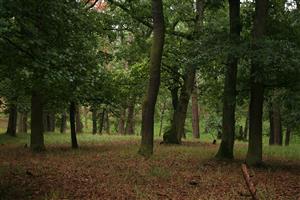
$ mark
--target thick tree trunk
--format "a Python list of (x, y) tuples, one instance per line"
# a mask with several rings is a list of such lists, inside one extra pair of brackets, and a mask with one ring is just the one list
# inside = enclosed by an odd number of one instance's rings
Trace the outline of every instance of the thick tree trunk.
[(192, 95), (192, 120), (193, 136), (195, 138), (200, 138), (200, 134), (199, 121), (199, 115), (198, 98), (198, 94), (197, 89), (198, 88), (194, 87)]
[(286, 131), (285, 140), (285, 146), (289, 146), (290, 140), (291, 131), (290, 127), (287, 127)]
[(93, 128), (92, 133), (95, 134), (97, 133), (97, 111), (94, 107), (92, 110), (92, 118)]
[(71, 102), (70, 104), (70, 108), (69, 112), (70, 116), (70, 120), (71, 136), (71, 142), (72, 148), (76, 149), (77, 147), (78, 149), (78, 146), (76, 134), (76, 123), (75, 125), (76, 117), (76, 106), (75, 102)]
[(76, 133), (82, 133), (83, 131), (83, 124), (81, 120), (81, 107), (78, 105), (76, 105), (76, 115), (75, 113), (76, 119)]
[(65, 133), (66, 132), (67, 120), (67, 116), (65, 112), (63, 112), (61, 116), (60, 132), (61, 133)]
[(118, 133), (122, 135), (125, 135), (125, 126), (126, 114), (126, 110), (125, 108), (121, 108), (120, 119), (119, 117), (118, 128)]
[(142, 123), (141, 132), (142, 138), (139, 153), (144, 156), (149, 156), (153, 154), (153, 149), (154, 127), (154, 115), (156, 102), (160, 84), (160, 75), (161, 63), (163, 51), (165, 31), (164, 17), (163, 12), (163, 4), (162, 0), (152, 0), (152, 6), (153, 28), (153, 33), (152, 46), (151, 48), (149, 80), (147, 90), (143, 104), (142, 111)]
[[(223, 107), (222, 130), (222, 137), (221, 135), (222, 140), (216, 157), (223, 159), (233, 159), (234, 155), (233, 154), (234, 143), (235, 137), (235, 119), (236, 97), (236, 86), (237, 74), (238, 60), (239, 60), (238, 56), (230, 52), (228, 58), (226, 66), (224, 91), (223, 100)], [(239, 43), (240, 33), (240, 0), (229, 0), (230, 29), (230, 40), (233, 47), (235, 47)]]
[(40, 93), (34, 91), (33, 93), (32, 91), (31, 104), (31, 129), (30, 146), (33, 151), (41, 151), (45, 150), (44, 141), (43, 130), (44, 132), (43, 123), (43, 106), (42, 97)]
[[(195, 80), (196, 70), (197, 69), (193, 66), (189, 66), (188, 68), (187, 66), (184, 76), (184, 81), (183, 85), (181, 89), (179, 100), (176, 108), (174, 112), (173, 118), (171, 122), (171, 129), (166, 132), (165, 133), (163, 137), (164, 141), (164, 143), (176, 144), (180, 144), (182, 136), (184, 136), (184, 129), (186, 117), (187, 110), (189, 101), (193, 88)], [(204, 1), (202, 0), (197, 0), (196, 3), (196, 14), (194, 32), (194, 38), (197, 38), (199, 35), (203, 21)]]
[(28, 115), (25, 111), (24, 113), (19, 113), (18, 116), (19, 116), (18, 119), (19, 117), (18, 124), (18, 132), (21, 133), (27, 133), (27, 125)]
[(126, 128), (125, 130), (126, 134), (133, 135), (135, 134), (134, 131), (135, 133), (134, 128), (134, 113), (135, 105), (135, 101), (133, 101), (129, 104), (128, 109), (128, 111), (126, 124)]
[(7, 134), (14, 137), (16, 136), (17, 122), (17, 117), (18, 115), (17, 110), (17, 106), (15, 104), (11, 104), (9, 107), (9, 117), (7, 129), (6, 134)]
[[(262, 164), (262, 117), (263, 111), (264, 91), (264, 87), (262, 78), (263, 76), (263, 63), (261, 63), (254, 58), (252, 58), (251, 65), (250, 91), (250, 107), (249, 128), (249, 139), (248, 150), (246, 160), (247, 164), (252, 165), (258, 165)], [(255, 12), (253, 32), (253, 41), (252, 48), (257, 51), (259, 48), (257, 44), (258, 41), (264, 38), (266, 30), (266, 21), (268, 13), (268, 0), (261, 0), (255, 2)]]

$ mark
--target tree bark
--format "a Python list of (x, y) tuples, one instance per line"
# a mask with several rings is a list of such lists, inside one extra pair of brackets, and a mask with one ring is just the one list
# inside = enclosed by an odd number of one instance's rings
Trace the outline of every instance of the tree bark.
[(245, 125), (243, 133), (243, 140), (245, 140), (246, 141), (248, 136), (249, 126), (249, 112), (248, 110), (245, 122)]
[(67, 121), (67, 117), (65, 112), (64, 111), (61, 115), (61, 120), (60, 129), (60, 133), (65, 133), (66, 131)]
[(274, 122), (273, 118), (273, 114), (272, 103), (270, 103), (269, 112), (269, 121), (270, 125), (269, 134), (269, 145), (273, 145), (275, 144), (274, 133), (274, 127), (273, 122)]
[(76, 121), (76, 133), (82, 133), (83, 131), (83, 124), (81, 120), (81, 109), (79, 105), (76, 105), (76, 115), (75, 113)]
[[(250, 90), (250, 102), (249, 133), (249, 137), (248, 150), (246, 160), (247, 164), (252, 165), (258, 165), (262, 164), (262, 122), (263, 106), (264, 96), (263, 73), (263, 64), (258, 61), (253, 57), (251, 61), (251, 67)], [(252, 35), (253, 42), (252, 46), (253, 50), (258, 50), (259, 48), (257, 44), (258, 40), (260, 40), (264, 38), (266, 30), (266, 22), (268, 14), (268, 0), (261, 0), (255, 2), (255, 12), (253, 32), (253, 37)]]
[(161, 136), (163, 125), (164, 115), (166, 106), (166, 102), (164, 101), (160, 116), (160, 123), (159, 136)]
[(95, 134), (97, 133), (97, 111), (94, 107), (92, 110), (92, 116), (93, 128), (92, 133)]
[(290, 140), (291, 130), (292, 129), (288, 126), (286, 130), (285, 144), (285, 146), (289, 146)]
[(76, 106), (75, 102), (71, 102), (70, 105), (69, 113), (70, 115), (70, 119), (71, 135), (71, 142), (72, 148), (76, 149), (77, 147), (78, 149), (78, 146), (76, 134)]
[(55, 132), (55, 114), (51, 113), (48, 113), (47, 116), (47, 132)]
[[(105, 129), (107, 134), (110, 134), (110, 124), (109, 115), (108, 111), (106, 111), (105, 116)], [(134, 125), (133, 126), (134, 128)]]
[(122, 135), (125, 135), (125, 124), (126, 114), (126, 110), (125, 108), (121, 108), (120, 119), (119, 117), (118, 128), (118, 133)]
[(107, 109), (103, 108), (99, 119), (99, 133), (102, 134), (103, 133), (103, 129), (105, 121), (105, 116), (106, 110)]
[(126, 128), (125, 130), (126, 134), (132, 135), (136, 134), (133, 132), (135, 132), (134, 129), (134, 113), (135, 105), (135, 101), (134, 101), (130, 102), (130, 103), (128, 107), (128, 112), (127, 117)]
[(30, 146), (33, 151), (41, 151), (45, 150), (44, 141), (43, 130), (44, 132), (43, 123), (43, 104), (42, 97), (40, 93), (36, 91), (34, 91), (32, 92), (31, 103), (31, 129)]
[[(222, 140), (216, 157), (223, 159), (233, 159), (234, 157), (233, 152), (235, 136), (235, 119), (236, 97), (236, 90), (237, 70), (239, 58), (238, 56), (231, 52), (230, 52), (228, 56), (226, 67), (223, 101), (223, 107), (222, 130), (222, 137), (221, 135)], [(240, 0), (229, 0), (230, 29), (230, 41), (232, 46), (234, 47), (239, 44), (240, 32)]]
[(18, 116), (19, 116), (18, 119), (19, 117), (18, 124), (18, 132), (21, 133), (27, 133), (27, 125), (28, 115), (25, 111), (24, 113), (19, 113)]
[(153, 33), (152, 46), (151, 48), (149, 80), (147, 90), (143, 104), (142, 111), (142, 119), (141, 136), (142, 134), (141, 146), (139, 150), (139, 153), (144, 156), (149, 156), (153, 154), (153, 149), (154, 127), (154, 115), (156, 102), (160, 84), (160, 73), (162, 56), (163, 52), (165, 33), (165, 27), (163, 11), (163, 4), (162, 0), (152, 0), (152, 6), (153, 28)]
[(200, 138), (200, 134), (199, 121), (199, 115), (198, 98), (198, 94), (197, 89), (198, 88), (194, 87), (192, 95), (192, 121), (193, 133), (193, 137), (196, 138)]
[(18, 115), (17, 110), (17, 106), (15, 104), (11, 104), (9, 107), (9, 117), (7, 129), (6, 134), (14, 137), (16, 136), (17, 122), (17, 117)]
[[(180, 95), (178, 103), (176, 108), (174, 112), (173, 118), (171, 122), (171, 129), (166, 132), (165, 133), (163, 137), (164, 141), (164, 143), (175, 144), (181, 144), (181, 139), (183, 135), (184, 137), (184, 129), (186, 117), (187, 110), (189, 101), (193, 88), (195, 80), (196, 72), (196, 68), (193, 66), (189, 66), (188, 68), (187, 66), (184, 76), (184, 82), (180, 92)], [(196, 14), (194, 32), (194, 38), (197, 38), (201, 29), (201, 28), (203, 21), (204, 1), (202, 0), (197, 0), (196, 3)]]

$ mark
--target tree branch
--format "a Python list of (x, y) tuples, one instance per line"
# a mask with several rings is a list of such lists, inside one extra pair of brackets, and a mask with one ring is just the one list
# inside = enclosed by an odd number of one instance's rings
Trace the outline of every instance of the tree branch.
[[(115, 5), (120, 8), (125, 12), (128, 14), (135, 20), (142, 24), (151, 29), (153, 29), (153, 27), (152, 23), (150, 23), (144, 20), (138, 16), (137, 16), (129, 9), (124, 5), (120, 3), (115, 1), (116, 0), (106, 0), (110, 3), (114, 5)], [(188, 40), (193, 40), (193, 39), (192, 35), (187, 33), (176, 31), (173, 29), (166, 29), (166, 34), (172, 35), (187, 39)]]

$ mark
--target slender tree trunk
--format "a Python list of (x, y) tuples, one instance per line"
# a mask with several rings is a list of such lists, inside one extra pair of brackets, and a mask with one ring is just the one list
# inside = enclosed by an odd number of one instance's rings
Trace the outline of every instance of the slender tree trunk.
[(273, 145), (275, 144), (274, 131), (274, 126), (273, 122), (274, 122), (273, 118), (273, 114), (272, 103), (270, 103), (269, 114), (269, 121), (270, 125), (269, 134), (269, 145)]
[(153, 35), (151, 51), (150, 62), (149, 82), (148, 83), (147, 92), (143, 103), (142, 112), (142, 125), (141, 132), (142, 138), (139, 153), (144, 156), (149, 156), (153, 154), (153, 149), (154, 127), (154, 118), (155, 106), (159, 89), (160, 83), (160, 70), (164, 44), (165, 28), (163, 10), (163, 4), (162, 0), (152, 0), (152, 6), (153, 28)]
[(76, 119), (75, 118), (76, 122), (76, 133), (82, 133), (83, 131), (83, 124), (81, 120), (81, 110), (79, 105), (76, 105), (76, 115), (75, 113)]
[(103, 133), (103, 129), (105, 120), (105, 116), (106, 110), (107, 109), (103, 108), (99, 119), (99, 133), (102, 134)]
[(97, 133), (97, 111), (94, 107), (92, 110), (92, 116), (93, 128), (92, 133), (95, 134)]
[(126, 110), (125, 108), (121, 108), (120, 119), (119, 117), (118, 128), (118, 133), (122, 135), (125, 135), (125, 124), (126, 114)]
[(45, 150), (44, 141), (43, 130), (44, 132), (43, 123), (43, 106), (42, 97), (40, 93), (35, 91), (32, 92), (31, 103), (31, 129), (30, 146), (33, 151), (41, 151)]
[(63, 112), (61, 116), (60, 132), (61, 133), (65, 133), (66, 132), (67, 120), (67, 116), (65, 112)]
[(246, 117), (244, 130), (243, 135), (243, 140), (245, 140), (246, 142), (247, 138), (249, 129), (249, 109)]
[(163, 125), (164, 115), (166, 107), (166, 102), (164, 101), (160, 116), (160, 123), (159, 136), (161, 136)]
[(17, 106), (15, 104), (11, 104), (9, 107), (9, 117), (7, 129), (6, 134), (7, 134), (14, 137), (16, 136), (17, 122), (17, 117), (18, 115), (17, 110)]
[(135, 105), (135, 101), (133, 101), (129, 104), (128, 109), (127, 119), (126, 126), (126, 131), (125, 129), (126, 134), (133, 135), (134, 135), (134, 113)]
[(289, 126), (288, 126), (286, 130), (285, 144), (285, 146), (289, 146), (290, 140), (291, 130)]
[(199, 115), (198, 98), (198, 94), (197, 89), (198, 88), (194, 87), (192, 95), (192, 121), (193, 133), (193, 137), (196, 138), (200, 138), (200, 134), (199, 121)]
[[(236, 97), (236, 91), (237, 69), (239, 60), (238, 56), (230, 52), (228, 58), (226, 66), (225, 79), (224, 91), (223, 100), (223, 107), (222, 130), (222, 137), (221, 135), (222, 140), (216, 157), (223, 159), (233, 159), (234, 157), (233, 152), (235, 136), (235, 119)], [(234, 48), (239, 42), (240, 34), (240, 0), (229, 0), (230, 29), (230, 38), (231, 44)]]
[(77, 147), (78, 149), (78, 146), (76, 134), (76, 123), (75, 125), (76, 117), (76, 106), (75, 102), (71, 102), (70, 105), (70, 111), (69, 109), (70, 119), (71, 135), (71, 140), (72, 148), (76, 149)]
[(110, 126), (109, 115), (108, 110), (105, 114), (105, 121), (106, 127), (105, 127), (107, 135), (108, 134), (110, 134)]
[(51, 113), (48, 113), (47, 116), (47, 132), (55, 132), (55, 114)]
[[(248, 150), (246, 160), (247, 164), (252, 165), (260, 165), (262, 162), (262, 117), (263, 111), (264, 91), (264, 87), (262, 78), (263, 76), (263, 63), (261, 63), (254, 58), (252, 58), (251, 65), (250, 91), (250, 102), (249, 133), (249, 139)], [(255, 12), (253, 32), (253, 41), (252, 48), (257, 51), (259, 48), (257, 44), (258, 41), (264, 38), (266, 30), (266, 21), (268, 14), (268, 0), (261, 0), (255, 2)]]
[[(173, 118), (171, 122), (171, 126), (170, 130), (165, 133), (163, 137), (164, 141), (164, 143), (179, 144), (181, 143), (181, 139), (184, 134), (184, 129), (186, 117), (187, 110), (189, 101), (193, 88), (195, 80), (196, 70), (197, 69), (193, 66), (189, 66), (188, 68), (187, 66), (184, 76), (184, 81), (183, 85), (181, 89), (179, 100), (176, 108), (174, 112)], [(194, 38), (197, 38), (199, 35), (203, 21), (204, 1), (202, 0), (197, 0), (196, 3), (196, 14), (194, 32)]]

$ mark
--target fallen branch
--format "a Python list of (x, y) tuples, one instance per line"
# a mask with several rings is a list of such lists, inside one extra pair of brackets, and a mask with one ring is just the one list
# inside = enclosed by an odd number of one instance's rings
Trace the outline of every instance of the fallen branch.
[(256, 189), (253, 183), (250, 178), (246, 164), (242, 164), (242, 168), (243, 176), (247, 185), (248, 188), (253, 200), (258, 200), (258, 198), (256, 194)]

